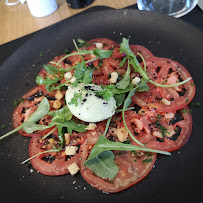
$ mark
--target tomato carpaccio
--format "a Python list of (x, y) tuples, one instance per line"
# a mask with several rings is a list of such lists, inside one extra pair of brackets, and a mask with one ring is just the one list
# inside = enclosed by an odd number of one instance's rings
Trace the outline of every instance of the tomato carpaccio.
[[(165, 88), (156, 86), (152, 84), (149, 84), (150, 90), (147, 92), (136, 93), (133, 99), (136, 104), (145, 108), (154, 109), (161, 112), (169, 112), (177, 110), (182, 108), (191, 102), (195, 94), (195, 90), (194, 81), (191, 79), (190, 81), (180, 86), (175, 87), (171, 87)], [(191, 77), (188, 71), (179, 63), (169, 59), (163, 58), (154, 57), (146, 60), (146, 70), (150, 79), (160, 84), (170, 85), (187, 79)]]
[(119, 171), (114, 180), (104, 179), (99, 177), (83, 164), (88, 157), (90, 150), (95, 144), (100, 133), (98, 130), (94, 130), (87, 133), (86, 135), (86, 139), (83, 140), (80, 151), (80, 166), (81, 164), (80, 171), (82, 176), (89, 184), (98, 189), (110, 193), (114, 193), (119, 192), (128, 188), (132, 186), (140, 181), (146, 177), (153, 167), (156, 160), (156, 154), (139, 152), (138, 153), (132, 152), (126, 152), (114, 151), (116, 165), (119, 167)]
[[(80, 125), (87, 125), (86, 129), (82, 131), (78, 131), (61, 127), (62, 125), (57, 124), (62, 118), (58, 114), (56, 125), (47, 129), (29, 134), (22, 129), (18, 131), (21, 135), (31, 138), (29, 149), (32, 164), (35, 169), (44, 175), (53, 176), (63, 175), (68, 173), (75, 174), (79, 169), (83, 178), (92, 186), (100, 190), (110, 193), (115, 193), (127, 189), (140, 181), (146, 177), (152, 169), (156, 160), (157, 154), (140, 151), (125, 151), (113, 150), (115, 164), (117, 165), (119, 170), (116, 176), (112, 179), (101, 178), (94, 172), (83, 164), (87, 160), (99, 137), (105, 133), (105, 137), (110, 141), (139, 146), (134, 140), (136, 139), (148, 148), (170, 152), (177, 150), (185, 144), (191, 135), (192, 127), (192, 119), (188, 105), (192, 100), (195, 94), (195, 90), (194, 81), (192, 80), (182, 85), (174, 87), (160, 87), (148, 82), (149, 91), (137, 92), (133, 95), (130, 106), (132, 110), (126, 110), (124, 114), (125, 120), (125, 124), (120, 111), (116, 112), (111, 119), (108, 129), (106, 130), (107, 120), (102, 121), (94, 124), (84, 122), (72, 116), (73, 121)], [(41, 70), (38, 75), (44, 82), (24, 94), (19, 105), (15, 108), (12, 119), (14, 128), (18, 127), (26, 121), (37, 109), (39, 104), (45, 96), (49, 100), (50, 111), (56, 111), (66, 106), (64, 97), (68, 84), (72, 83), (71, 80), (74, 76), (76, 66), (84, 60), (87, 68), (93, 69), (92, 78), (92, 83), (98, 85), (115, 85), (124, 78), (128, 67), (127, 53), (122, 53), (120, 45), (116, 42), (110, 39), (104, 38), (97, 38), (82, 43), (79, 47), (72, 51), (70, 56), (64, 54), (56, 57), (46, 64), (54, 69), (48, 73), (46, 68)], [(129, 47), (143, 68), (146, 68), (146, 72), (150, 80), (160, 84), (171, 85), (187, 79), (191, 77), (188, 71), (179, 63), (170, 59), (157, 57), (146, 47), (139, 45), (130, 45)], [(112, 50), (111, 56), (107, 58), (98, 58), (93, 54), (89, 54), (77, 55), (77, 50)], [(130, 64), (130, 72), (128, 77), (135, 87), (143, 77)], [(52, 120), (52, 114), (42, 117), (37, 124), (48, 125)], [(127, 92), (121, 89), (121, 94), (127, 97)], [(47, 85), (55, 90), (49, 92)], [(58, 80), (54, 83), (49, 82), (53, 80)], [(67, 79), (66, 72), (70, 72)], [(137, 83), (133, 83), (133, 79), (136, 79)], [(117, 76), (112, 80), (113, 74)], [(59, 84), (63, 88), (57, 88)], [(85, 70), (81, 69), (81, 74)], [(118, 108), (123, 109), (122, 105)]]
[[(27, 120), (30, 115), (34, 113), (37, 109), (39, 104), (45, 96), (49, 101), (50, 107), (50, 111), (51, 111), (55, 110), (54, 106), (54, 102), (57, 100), (55, 96), (56, 96), (57, 91), (47, 92), (45, 87), (43, 86), (36, 86), (22, 96), (20, 104), (15, 108), (12, 119), (14, 129), (18, 127)], [(36, 131), (32, 133), (31, 134), (27, 133), (22, 129), (18, 131), (21, 135), (28, 137), (31, 137), (37, 135), (42, 135), (47, 133), (53, 128), (49, 128), (41, 131)], [(48, 125), (48, 124), (51, 120), (51, 116), (47, 115), (39, 120), (39, 124), (44, 125)], [(64, 106), (65, 102), (63, 98), (61, 98), (60, 103), (60, 108)], [(63, 91), (61, 91), (61, 94), (63, 95), (66, 93)]]

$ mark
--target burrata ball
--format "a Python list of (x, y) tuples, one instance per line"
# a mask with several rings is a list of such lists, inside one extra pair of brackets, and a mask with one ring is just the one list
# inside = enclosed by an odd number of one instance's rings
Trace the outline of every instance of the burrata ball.
[[(116, 104), (114, 97), (110, 97), (107, 101), (102, 98), (104, 97), (99, 96), (95, 93), (102, 90), (102, 87), (92, 84), (80, 84), (76, 87), (69, 85), (65, 96), (67, 105), (73, 115), (83, 121), (88, 122), (97, 122), (108, 119), (110, 117), (115, 114)], [(77, 98), (77, 102), (72, 103), (71, 100), (73, 97)]]

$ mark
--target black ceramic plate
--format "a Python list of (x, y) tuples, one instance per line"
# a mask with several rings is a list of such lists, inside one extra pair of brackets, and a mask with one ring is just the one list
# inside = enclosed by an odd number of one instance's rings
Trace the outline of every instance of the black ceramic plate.
[[(39, 33), (17, 50), (0, 68), (0, 124), (7, 124), (6, 129), (0, 131), (2, 134), (12, 129), (11, 120), (14, 107), (14, 101), (20, 98), (26, 91), (35, 86), (35, 78), (43, 64), (51, 60), (54, 56), (63, 54), (65, 50), (72, 50), (74, 47), (71, 39), (81, 38), (85, 40), (100, 37), (107, 37), (121, 43), (122, 37), (130, 38), (130, 43), (143, 45), (149, 49), (156, 56), (171, 58), (178, 61), (188, 69), (194, 79), (197, 89), (197, 93), (193, 102), (200, 102), (202, 97), (200, 94), (200, 88), (202, 84), (202, 66), (203, 40), (202, 33), (192, 26), (179, 20), (174, 18), (147, 12), (141, 12), (133, 10), (109, 10), (107, 11), (95, 12), (84, 15), (76, 16), (55, 25)], [(6, 139), (0, 141), (0, 168), (1, 198), (5, 197), (8, 200), (22, 200), (42, 202), (50, 202), (50, 200), (66, 200), (78, 202), (85, 201), (83, 202), (91, 201), (148, 202), (152, 201), (161, 202), (199, 202), (203, 200), (202, 185), (203, 179), (202, 148), (203, 138), (202, 134), (201, 109), (191, 105), (194, 123), (191, 137), (184, 147), (168, 156), (159, 156), (154, 168), (148, 176), (138, 184), (125, 191), (115, 194), (106, 194), (93, 188), (87, 183), (83, 179), (80, 174), (74, 176), (68, 175), (57, 177), (48, 177), (40, 174), (27, 164), (21, 165), (22, 161), (28, 158), (28, 150), (29, 138), (25, 138), (17, 134), (13, 135)], [(39, 53), (43, 53), (42, 57)]]

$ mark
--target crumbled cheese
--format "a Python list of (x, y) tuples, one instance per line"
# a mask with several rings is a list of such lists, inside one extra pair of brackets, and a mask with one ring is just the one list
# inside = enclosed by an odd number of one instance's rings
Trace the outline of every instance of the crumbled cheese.
[(118, 78), (118, 73), (116, 72), (112, 72), (111, 74), (111, 78), (108, 80), (112, 83), (116, 83)]
[(64, 74), (64, 78), (67, 80), (70, 80), (73, 76), (71, 72), (67, 72)]
[(57, 91), (56, 95), (55, 93), (55, 98), (59, 101), (63, 98), (63, 94), (59, 91)]
[(72, 83), (76, 82), (76, 78), (73, 76), (70, 81)]
[(66, 146), (65, 153), (67, 155), (72, 156), (70, 155), (75, 155), (78, 149), (78, 147), (76, 146)]
[(99, 49), (102, 49), (103, 48), (103, 44), (101, 43), (96, 43), (96, 47)]
[(66, 133), (64, 134), (65, 138), (66, 145), (68, 145), (70, 142), (70, 134), (68, 133)]
[(60, 101), (56, 100), (55, 100), (53, 104), (53, 108), (55, 109), (59, 109), (61, 106), (61, 105)]
[(162, 103), (165, 105), (170, 105), (171, 103), (172, 102), (166, 99), (162, 99)]
[(86, 130), (93, 130), (98, 126), (94, 123), (89, 123), (89, 124), (86, 128)]
[(71, 175), (75, 175), (79, 170), (79, 168), (77, 164), (78, 163), (72, 163), (68, 168), (69, 171)]
[(117, 129), (117, 136), (120, 142), (122, 142), (126, 141), (128, 137), (128, 133), (125, 127), (120, 127), (122, 128)]
[(139, 77), (135, 77), (132, 81), (132, 84), (136, 84), (135, 85), (139, 83), (140, 83), (141, 79)]

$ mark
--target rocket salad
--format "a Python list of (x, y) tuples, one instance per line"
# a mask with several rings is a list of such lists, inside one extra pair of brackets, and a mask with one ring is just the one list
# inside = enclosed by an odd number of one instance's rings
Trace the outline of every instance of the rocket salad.
[(56, 57), (44, 66), (36, 78), (37, 86), (26, 93), (19, 101), (13, 113), (13, 122), (14, 130), (0, 137), (0, 140), (16, 132), (31, 138), (29, 146), (29, 158), (23, 162), (31, 161), (32, 166), (42, 174), (50, 176), (55, 176), (69, 174), (74, 175), (79, 171), (84, 179), (94, 187), (103, 191), (113, 193), (127, 189), (145, 178), (152, 168), (156, 160), (157, 154), (171, 155), (170, 151), (175, 151), (183, 146), (189, 138), (192, 130), (192, 118), (187, 104), (192, 101), (195, 94), (195, 85), (188, 71), (179, 63), (169, 59), (156, 57), (145, 47), (138, 45), (129, 45), (129, 40), (124, 38), (120, 44), (105, 38), (98, 38), (86, 42), (81, 39), (74, 41), (75, 48), (73, 52)]

